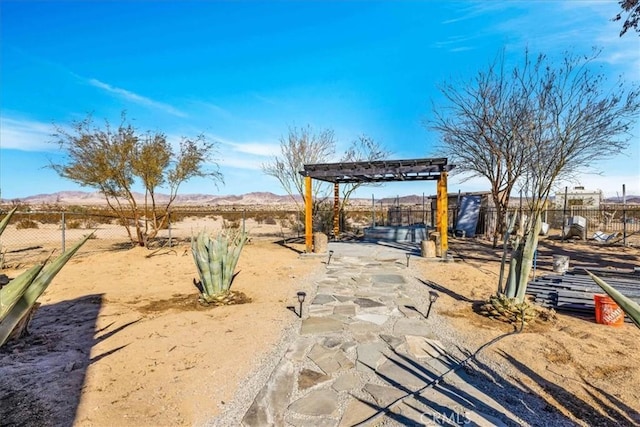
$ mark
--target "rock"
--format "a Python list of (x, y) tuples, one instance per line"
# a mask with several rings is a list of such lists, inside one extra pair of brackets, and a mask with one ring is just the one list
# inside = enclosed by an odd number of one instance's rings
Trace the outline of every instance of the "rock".
[(413, 357), (420, 358), (431, 357), (436, 358), (447, 353), (440, 342), (436, 340), (432, 340), (421, 336), (407, 335), (405, 337), (407, 344), (407, 350)]
[(361, 401), (352, 398), (349, 403), (339, 424), (339, 427), (352, 427), (366, 421), (370, 423), (362, 425), (375, 425), (371, 422), (382, 415), (382, 411), (379, 411), (375, 404)]
[(313, 233), (313, 252), (316, 253), (325, 253), (327, 252), (328, 244), (328, 237), (324, 233), (316, 232), (317, 233)]
[(322, 334), (340, 332), (343, 330), (343, 323), (335, 319), (328, 317), (309, 317), (311, 318), (303, 319), (300, 332), (301, 335), (312, 334)]
[(332, 390), (327, 389), (323, 390), (312, 391), (305, 396), (293, 402), (289, 407), (290, 410), (298, 414), (312, 416), (332, 416), (337, 413), (339, 400), (338, 399), (338, 394)]
[(350, 391), (356, 389), (360, 386), (361, 382), (358, 376), (355, 372), (351, 372), (345, 374), (341, 376), (333, 383), (332, 388), (338, 392), (345, 391)]
[(299, 374), (298, 377), (298, 389), (303, 390), (314, 386), (323, 382), (328, 381), (331, 377), (328, 376), (319, 372), (304, 368)]
[(258, 427), (266, 425), (283, 425), (286, 407), (289, 402), (294, 383), (294, 371), (293, 364), (287, 360), (283, 360), (274, 370), (266, 385), (260, 391), (252, 404), (242, 419), (242, 425), (250, 427)]

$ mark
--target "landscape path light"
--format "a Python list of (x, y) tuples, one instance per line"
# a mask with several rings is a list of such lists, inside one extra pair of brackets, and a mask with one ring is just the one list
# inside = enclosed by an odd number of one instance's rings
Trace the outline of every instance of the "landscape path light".
[(433, 291), (429, 291), (429, 304), (426, 316), (424, 317), (428, 318), (433, 304), (438, 299), (439, 295), (437, 292)]
[(299, 316), (301, 319), (302, 315), (302, 311), (303, 303), (306, 297), (306, 293), (302, 291), (298, 291), (300, 292), (297, 292), (297, 296), (299, 304)]
[(406, 255), (407, 261), (406, 266), (409, 267), (409, 262), (411, 254), (412, 253), (407, 252)]
[(334, 251), (333, 250), (329, 250), (329, 255), (327, 263), (328, 266), (330, 264), (331, 258), (333, 254)]

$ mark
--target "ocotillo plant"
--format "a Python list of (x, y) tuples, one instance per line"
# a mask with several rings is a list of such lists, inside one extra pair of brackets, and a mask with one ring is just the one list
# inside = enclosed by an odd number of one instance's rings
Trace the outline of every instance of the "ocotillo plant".
[(239, 231), (231, 238), (227, 232), (221, 232), (214, 238), (202, 230), (191, 242), (192, 250), (200, 281), (194, 283), (200, 291), (200, 300), (204, 303), (224, 303), (225, 296), (230, 293), (230, 288), (235, 276), (234, 271), (243, 247), (247, 240), (247, 232)]

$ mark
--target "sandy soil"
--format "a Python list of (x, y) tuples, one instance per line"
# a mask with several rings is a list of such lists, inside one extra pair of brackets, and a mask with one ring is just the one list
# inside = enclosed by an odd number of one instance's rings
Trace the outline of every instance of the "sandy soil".
[[(157, 426), (199, 425), (214, 417), (233, 396), (245, 377), (260, 364), (280, 338), (281, 332), (297, 318), (286, 306), (297, 304), (296, 291), (312, 289), (308, 279), (321, 264), (319, 259), (302, 259), (298, 256), (303, 245), (291, 242), (284, 246), (275, 239), (262, 237), (251, 241), (244, 247), (232, 289), (244, 293), (251, 299), (250, 303), (224, 307), (204, 308), (197, 303), (197, 291), (192, 282), (197, 275), (188, 243), (165, 249), (128, 248), (102, 241), (103, 249), (100, 253), (94, 249), (100, 240), (91, 240), (94, 250), (81, 251), (66, 265), (39, 300), (42, 304), (31, 322), (30, 336), (23, 340), (8, 343), (0, 352), (0, 425)], [(12, 278), (19, 270), (4, 270)]]
[[(586, 318), (558, 313), (556, 320), (528, 325), (522, 333), (507, 336), (495, 344), (482, 350), (478, 358), (498, 370), (489, 369), (495, 376), (499, 376), (547, 402), (549, 411), (559, 411), (578, 425), (603, 426), (640, 425), (640, 372), (637, 355), (640, 348), (640, 329), (628, 323), (618, 327), (597, 324), (594, 317)], [(441, 296), (437, 303), (437, 312), (449, 318), (455, 329), (460, 332), (471, 352), (493, 339), (514, 331), (513, 327), (476, 314), (472, 308), (474, 302), (485, 300), (496, 291), (501, 251), (492, 249), (488, 242), (454, 240), (449, 244), (459, 262), (434, 265), (422, 263), (421, 267), (425, 280), (436, 282), (434, 286)], [(631, 269), (640, 266), (640, 249), (636, 248), (610, 247), (573, 241), (562, 244), (559, 240), (545, 239), (540, 242), (537, 275), (551, 274), (553, 254), (570, 255), (570, 267)]]
[[(197, 294), (191, 280), (197, 276), (187, 241), (168, 249), (126, 248), (100, 238), (90, 241), (94, 249), (80, 252), (69, 262), (40, 299), (42, 305), (32, 320), (29, 338), (7, 344), (0, 353), (0, 426), (159, 426), (200, 425), (218, 415), (250, 374), (256, 370), (279, 341), (282, 331), (296, 323), (296, 316), (286, 307), (296, 304), (296, 290), (312, 291), (313, 276), (322, 271), (324, 258), (300, 258), (301, 243), (278, 244), (278, 227), (267, 230), (254, 225), (248, 230), (257, 236), (243, 249), (233, 290), (244, 292), (252, 302), (229, 307), (203, 308), (197, 304)], [(592, 320), (559, 314), (556, 321), (533, 325), (520, 334), (509, 336), (483, 351), (478, 358), (499, 375), (547, 401), (549, 411), (560, 411), (580, 425), (631, 425), (640, 423), (640, 370), (637, 366), (640, 343), (640, 330), (628, 324), (618, 328), (595, 324)], [(500, 254), (486, 243), (470, 240), (453, 240), (450, 245), (459, 262), (441, 263), (415, 258), (415, 267), (429, 287), (436, 285), (441, 295), (434, 310), (451, 321), (467, 349), (472, 352), (495, 337), (514, 331), (511, 326), (484, 318), (472, 311), (473, 302), (487, 297), (495, 291)], [(572, 267), (581, 265), (626, 268), (640, 265), (640, 249), (605, 247), (547, 240), (541, 246), (537, 274), (551, 271), (551, 255), (560, 252), (570, 254)], [(2, 271), (12, 277), (19, 269)]]

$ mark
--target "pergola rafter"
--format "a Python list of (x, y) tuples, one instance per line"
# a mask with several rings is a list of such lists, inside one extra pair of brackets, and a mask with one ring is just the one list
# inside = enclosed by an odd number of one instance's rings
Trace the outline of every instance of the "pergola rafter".
[(335, 183), (368, 183), (402, 181), (437, 180), (442, 172), (452, 169), (453, 165), (447, 165), (447, 158), (434, 158), (430, 159), (390, 160), (332, 163), (304, 165), (304, 171), (299, 172), (305, 176), (309, 176), (314, 179)]
[(437, 180), (437, 214), (436, 218), (437, 226), (441, 236), (441, 249), (443, 254), (447, 249), (447, 173), (456, 166), (448, 164), (447, 158), (421, 158), (419, 159), (388, 160), (311, 164), (304, 165), (304, 170), (299, 173), (305, 177), (306, 200), (305, 225), (305, 240), (307, 252), (311, 252), (312, 242), (312, 235), (311, 208), (312, 204), (311, 185), (311, 179), (334, 183), (334, 233), (337, 237), (339, 233), (338, 207), (339, 195), (339, 183), (370, 183)]

